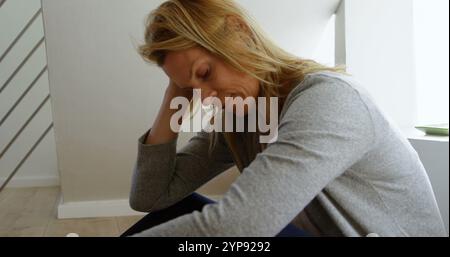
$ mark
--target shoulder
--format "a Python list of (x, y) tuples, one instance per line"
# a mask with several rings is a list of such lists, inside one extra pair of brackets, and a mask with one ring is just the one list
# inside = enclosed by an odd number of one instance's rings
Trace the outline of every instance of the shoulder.
[(283, 133), (292, 133), (292, 131), (307, 131), (315, 133), (339, 133), (349, 138), (364, 137), (368, 139), (373, 139), (376, 134), (372, 109), (368, 104), (364, 92), (356, 82), (346, 75), (329, 72), (321, 72), (309, 75), (295, 88), (290, 93), (285, 102), (280, 114), (280, 135)]
[(345, 112), (362, 109), (368, 109), (367, 104), (368, 94), (361, 86), (358, 82), (349, 75), (328, 71), (323, 71), (310, 74), (305, 77), (305, 79), (290, 92), (286, 99), (281, 113), (281, 117), (291, 110), (300, 108), (306, 111), (313, 111), (317, 115), (324, 111), (328, 111), (345, 114)]

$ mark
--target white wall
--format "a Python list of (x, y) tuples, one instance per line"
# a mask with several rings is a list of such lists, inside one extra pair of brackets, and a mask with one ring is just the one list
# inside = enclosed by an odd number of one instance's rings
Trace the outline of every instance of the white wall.
[(413, 28), (413, 2), (409, 0), (344, 0), (338, 10), (337, 25), (338, 36), (337, 47), (337, 62), (346, 64), (350, 74), (363, 83), (383, 111), (402, 129), (412, 128), (415, 124), (417, 115), (416, 104), (416, 90), (414, 73)]
[(418, 125), (449, 123), (449, 14), (449, 1), (443, 0), (413, 0), (414, 4), (415, 42), (416, 69), (417, 87), (418, 117)]
[(448, 138), (420, 137), (416, 137), (409, 140), (418, 153), (426, 169), (435, 194), (438, 205), (448, 233), (449, 231), (449, 145)]
[(285, 0), (274, 2), (266, 2), (262, 5), (260, 0), (238, 0), (249, 12), (256, 20), (264, 30), (279, 46), (288, 51), (304, 58), (313, 58), (321, 55), (315, 51), (319, 44), (332, 16), (339, 5), (340, 0)]
[(136, 1), (106, 0), (91, 1), (87, 0), (67, 1), (53, 0), (44, 0), (43, 5), (49, 69), (50, 88), (52, 99), (56, 141), (62, 193), (65, 202), (120, 199), (127, 199), (129, 191), (131, 170), (136, 157), (137, 136), (149, 127), (158, 110), (162, 94), (167, 81), (164, 75), (157, 68), (146, 65), (137, 54), (135, 48), (142, 39), (145, 16), (162, 1), (134, 0)]

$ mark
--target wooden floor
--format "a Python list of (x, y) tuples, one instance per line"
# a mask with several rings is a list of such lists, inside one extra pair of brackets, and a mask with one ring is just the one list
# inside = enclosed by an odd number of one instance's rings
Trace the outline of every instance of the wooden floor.
[(60, 220), (56, 218), (56, 211), (59, 194), (59, 187), (51, 187), (47, 188), (9, 188), (0, 193), (0, 237), (20, 237), (24, 236), (33, 237), (58, 237), (65, 236), (70, 233), (76, 233), (82, 237), (101, 237), (106, 236), (113, 237), (118, 236), (128, 228), (139, 220), (143, 216), (121, 217), (93, 218), (73, 219), (66, 219)]

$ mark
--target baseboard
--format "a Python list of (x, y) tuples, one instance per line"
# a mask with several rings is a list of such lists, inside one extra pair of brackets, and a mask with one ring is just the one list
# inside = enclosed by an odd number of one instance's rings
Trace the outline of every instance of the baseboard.
[[(59, 178), (56, 176), (44, 176), (34, 177), (26, 176), (22, 177), (18, 176), (20, 177), (15, 177), (8, 183), (7, 188), (16, 188), (37, 187), (47, 187), (58, 186), (60, 185)], [(0, 185), (2, 185), (6, 180), (6, 178), (0, 178)]]
[[(129, 199), (123, 199), (113, 200), (93, 201), (71, 202), (64, 203), (60, 197), (57, 214), (58, 219), (79, 218), (87, 218), (106, 217), (129, 216), (145, 215), (146, 213), (138, 212), (132, 209), (129, 205)], [(221, 199), (223, 195), (204, 195), (211, 199), (216, 201)]]
[(131, 216), (144, 215), (145, 213), (134, 211), (129, 205), (128, 199), (109, 200), (97, 201), (68, 202), (64, 203), (61, 198), (58, 205), (57, 214), (58, 219), (79, 218), (111, 217), (122, 216)]

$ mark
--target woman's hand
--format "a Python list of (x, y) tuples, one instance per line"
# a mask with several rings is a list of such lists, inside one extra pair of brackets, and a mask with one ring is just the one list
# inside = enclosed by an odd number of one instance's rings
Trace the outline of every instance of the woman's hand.
[(168, 143), (176, 139), (178, 133), (172, 130), (170, 126), (170, 122), (172, 115), (179, 110), (170, 109), (170, 102), (176, 97), (186, 97), (189, 101), (192, 99), (193, 91), (191, 88), (185, 89), (181, 88), (173, 82), (171, 81), (166, 89), (163, 101), (156, 119), (146, 140), (146, 144), (155, 145)]
[(176, 97), (185, 97), (190, 101), (191, 101), (193, 93), (193, 92), (192, 88), (181, 88), (176, 84), (172, 81), (171, 80), (167, 88), (166, 87), (165, 99), (166, 97), (165, 101), (169, 101), (169, 104), (171, 100)]

